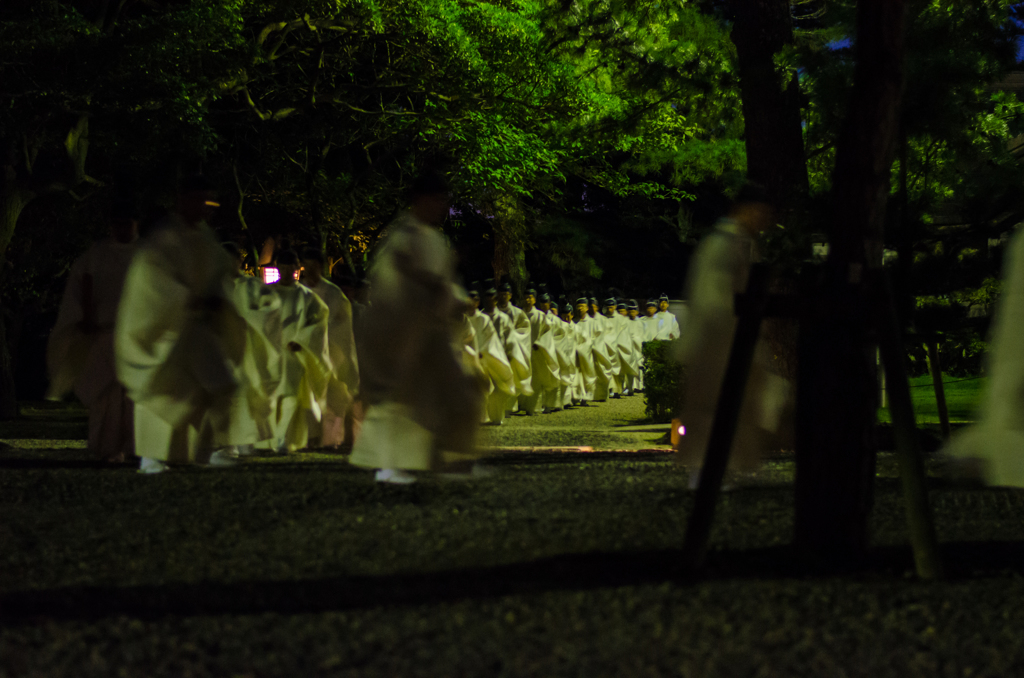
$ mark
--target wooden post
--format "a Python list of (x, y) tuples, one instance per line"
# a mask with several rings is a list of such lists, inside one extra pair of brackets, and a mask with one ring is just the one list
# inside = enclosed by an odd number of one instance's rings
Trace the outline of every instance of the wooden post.
[(727, 467), (747, 381), (768, 297), (768, 267), (762, 263), (751, 267), (746, 293), (739, 298), (738, 320), (726, 369), (695, 497), (683, 544), (683, 567), (693, 572), (702, 566), (706, 553), (716, 504)]
[(949, 415), (945, 395), (939, 352), (938, 342), (933, 340), (926, 343), (929, 367), (932, 378), (940, 424), (941, 433), (944, 440), (948, 440), (950, 435), (950, 428)]
[(937, 540), (929, 506), (922, 455), (910, 391), (909, 382), (904, 363), (904, 349), (900, 335), (893, 294), (884, 272), (878, 269), (875, 273), (877, 309), (875, 321), (879, 334), (879, 343), (888, 379), (890, 408), (896, 440), (896, 449), (906, 507), (908, 528), (918, 576), (925, 580), (942, 578), (942, 565), (938, 553)]

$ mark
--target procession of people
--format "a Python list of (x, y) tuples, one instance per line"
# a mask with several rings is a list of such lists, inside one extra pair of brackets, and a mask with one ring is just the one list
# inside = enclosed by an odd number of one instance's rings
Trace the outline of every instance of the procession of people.
[(460, 285), (451, 248), (439, 229), (450, 208), (448, 188), (442, 176), (427, 172), (411, 186), (409, 205), (392, 223), (367, 275), (365, 303), (355, 302), (328, 278), (330, 269), (320, 249), (277, 249), (272, 257), (279, 279), (267, 285), (235, 242), (220, 243), (207, 222), (219, 205), (213, 184), (200, 175), (182, 181), (175, 207), (140, 240), (134, 214), (112, 214), (112, 237), (94, 246), (74, 264), (48, 350), (52, 399), (75, 392), (90, 411), (89, 448), (97, 457), (115, 462), (138, 457), (140, 474), (162, 473), (177, 464), (236, 465), (239, 457), (285, 455), (309, 448), (351, 446), (350, 463), (375, 470), (378, 482), (413, 483), (415, 470), (474, 474), (478, 426), (500, 426), (511, 416), (539, 416), (643, 392), (643, 343), (680, 337), (681, 320), (670, 312), (667, 294), (639, 302), (616, 293), (553, 299), (544, 284), (528, 287), (515, 305), (510, 282), (489, 280)]

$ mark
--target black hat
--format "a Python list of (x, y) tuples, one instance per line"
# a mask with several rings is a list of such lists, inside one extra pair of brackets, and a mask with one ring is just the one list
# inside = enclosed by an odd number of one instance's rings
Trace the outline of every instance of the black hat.
[(668, 296), (664, 293), (662, 293), (658, 299), (659, 303), (661, 301), (670, 301)]
[(626, 305), (627, 310), (638, 310), (638, 304), (636, 300), (637, 299), (630, 299)]
[(536, 288), (532, 287), (527, 287), (524, 292), (524, 295), (532, 295), (536, 297), (537, 296), (537, 292)]
[(414, 197), (425, 195), (447, 194), (450, 191), (449, 186), (444, 176), (438, 172), (431, 170), (427, 170), (415, 178), (409, 188), (409, 196)]
[(567, 302), (563, 305), (562, 312), (565, 313), (572, 313), (574, 310), (574, 306)]
[(593, 305), (597, 305), (598, 303), (597, 298), (595, 297), (590, 297), (589, 300), (589, 304)]
[(479, 281), (475, 281), (470, 284), (467, 290), (468, 295), (471, 297), (475, 297), (479, 298), (480, 294), (479, 289), (480, 289), (480, 285)]
[(657, 301), (653, 299), (648, 299), (645, 305), (647, 307), (655, 307), (659, 306)]
[(493, 279), (485, 279), (481, 288), (482, 294), (486, 296), (487, 295), (495, 295), (497, 292)]
[(540, 303), (550, 303), (552, 300), (551, 296), (546, 291), (537, 297), (537, 301)]
[(617, 305), (617, 310), (620, 310), (627, 309), (627, 305), (624, 301), (620, 301)]
[(295, 251), (290, 249), (278, 252), (275, 258), (275, 263), (279, 266), (283, 264), (286, 265), (299, 266), (299, 258)]
[(584, 305), (588, 305), (589, 301), (587, 297), (580, 297), (576, 300), (575, 304), (578, 305), (582, 304)]
[(498, 286), (498, 291), (505, 292), (512, 292), (512, 287), (510, 283), (506, 281), (502, 283)]
[(617, 300), (614, 296), (605, 299), (604, 304), (606, 307), (609, 306), (614, 306), (617, 304)]

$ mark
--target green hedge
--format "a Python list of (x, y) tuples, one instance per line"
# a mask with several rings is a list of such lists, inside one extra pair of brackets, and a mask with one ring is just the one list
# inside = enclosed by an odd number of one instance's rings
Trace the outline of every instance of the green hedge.
[(683, 367), (671, 357), (674, 341), (651, 341), (643, 344), (644, 391), (646, 415), (651, 419), (662, 422), (669, 422), (678, 412), (682, 400)]

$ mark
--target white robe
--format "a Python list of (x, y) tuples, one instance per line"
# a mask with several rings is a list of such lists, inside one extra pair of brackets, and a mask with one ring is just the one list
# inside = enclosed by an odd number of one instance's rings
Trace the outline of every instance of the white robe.
[(576, 362), (577, 368), (574, 389), (574, 399), (579, 400), (593, 400), (597, 378), (597, 367), (595, 359), (594, 322), (587, 314), (578, 320), (574, 320), (573, 333), (576, 345)]
[(547, 314), (536, 308), (532, 308), (528, 313), (524, 313), (530, 325), (530, 350), (532, 395), (520, 397), (520, 407), (533, 415), (542, 407), (550, 407), (545, 401), (546, 394), (556, 390), (560, 383), (560, 369), (557, 356), (557, 350), (552, 333), (554, 316)]
[(369, 409), (349, 462), (360, 467), (429, 470), (446, 461), (473, 457), (482, 404), (477, 380), (467, 372), (461, 355), (452, 347), (460, 344), (453, 331), (452, 317), (457, 304), (453, 293), (454, 259), (442, 233), (406, 212), (388, 227), (388, 239), (376, 255), (370, 271), (370, 304), (358, 322), (356, 337), (360, 362), (360, 392)]
[[(750, 265), (755, 255), (755, 241), (744, 234), (734, 221), (723, 219), (718, 222), (714, 231), (702, 240), (692, 258), (686, 285), (690, 307), (687, 328), (677, 345), (677, 356), (686, 369), (684, 402), (680, 420), (686, 431), (679, 444), (679, 460), (689, 465), (702, 465), (737, 324), (734, 309), (735, 294), (745, 291)], [(769, 434), (777, 428), (779, 421), (771, 421), (770, 411), (776, 411), (766, 396), (768, 350), (762, 338), (757, 346), (745, 390), (730, 459), (730, 469), (749, 470), (760, 462)], [(781, 377), (772, 377), (771, 382), (780, 381)]]
[(511, 323), (511, 329), (509, 334), (508, 343), (517, 345), (514, 350), (521, 362), (520, 368), (516, 370), (516, 385), (517, 395), (521, 397), (528, 397), (534, 394), (532, 383), (532, 326), (529, 318), (523, 310), (510, 304), (503, 308), (499, 306), (497, 309), (506, 315)]
[(627, 380), (626, 387), (636, 391), (643, 389), (643, 344), (645, 340), (646, 332), (645, 325), (637, 318), (627, 319), (628, 323), (628, 335), (631, 341), (633, 349), (634, 363), (636, 372), (635, 376)]
[(244, 357), (246, 328), (228, 298), (226, 282), (236, 267), (206, 224), (187, 225), (180, 215), (171, 213), (143, 240), (130, 265), (117, 315), (114, 337), (116, 372), (134, 403), (135, 446), (138, 456), (175, 463), (188, 463), (228, 441), (231, 402), (241, 385), (236, 381), (237, 367)]
[(621, 367), (619, 358), (618, 337), (611, 320), (599, 313), (590, 318), (592, 346), (596, 375), (596, 380), (593, 399), (599, 401), (606, 400), (611, 393), (615, 392)]
[(988, 485), (1024, 487), (1024, 230), (1018, 230), (1011, 240), (1004, 256), (1002, 289), (995, 310), (991, 327), (985, 373), (989, 375), (978, 414), (976, 423), (954, 433), (944, 451), (951, 456), (978, 462), (983, 479)]
[(491, 381), (491, 386), (487, 391), (484, 421), (499, 425), (504, 420), (506, 405), (510, 404), (517, 394), (517, 380), (515, 370), (506, 350), (506, 343), (503, 339), (501, 329), (510, 331), (510, 322), (505, 315), (497, 311), (489, 315), (478, 309), (468, 317), (475, 330), (477, 349), (484, 369)]
[(270, 286), (280, 299), (281, 334), (278, 340), (279, 352), (275, 373), (280, 375), (277, 387), (271, 395), (271, 425), (274, 430), (274, 446), (276, 450), (289, 452), (307, 447), (309, 443), (310, 431), (315, 431), (322, 414), (318, 403), (323, 400), (332, 371), (328, 338), (329, 307), (314, 293), (300, 282), (290, 286), (276, 283)]
[(132, 455), (134, 449), (133, 406), (124, 388), (116, 379), (114, 355), (114, 328), (117, 311), (128, 269), (136, 250), (136, 245), (121, 243), (110, 237), (95, 244), (72, 264), (58, 314), (57, 322), (50, 335), (47, 348), (47, 360), (51, 381), (47, 397), (60, 399), (72, 389), (89, 411), (89, 427), (88, 450), (101, 458), (117, 461)]
[(280, 362), (281, 300), (272, 287), (264, 284), (259, 278), (243, 275), (237, 275), (228, 280), (228, 292), (236, 310), (247, 325), (244, 359), (235, 365), (235, 377), (241, 386), (232, 398), (226, 443), (230, 445), (251, 445), (272, 438), (271, 414), (272, 410), (270, 396), (276, 389), (281, 377), (276, 367)]
[(657, 328), (654, 339), (668, 341), (676, 339), (681, 336), (681, 330), (680, 325), (676, 316), (670, 312), (666, 311), (659, 311), (653, 316), (653, 320), (657, 322)]
[(336, 446), (344, 442), (345, 430), (344, 424), (346, 415), (358, 389), (358, 367), (353, 330), (352, 305), (342, 290), (322, 277), (318, 284), (309, 288), (326, 304), (329, 310), (328, 329), (328, 338), (332, 372), (324, 397), (319, 402), (322, 417), (319, 430), (313, 433), (314, 437), (319, 437), (323, 446)]

